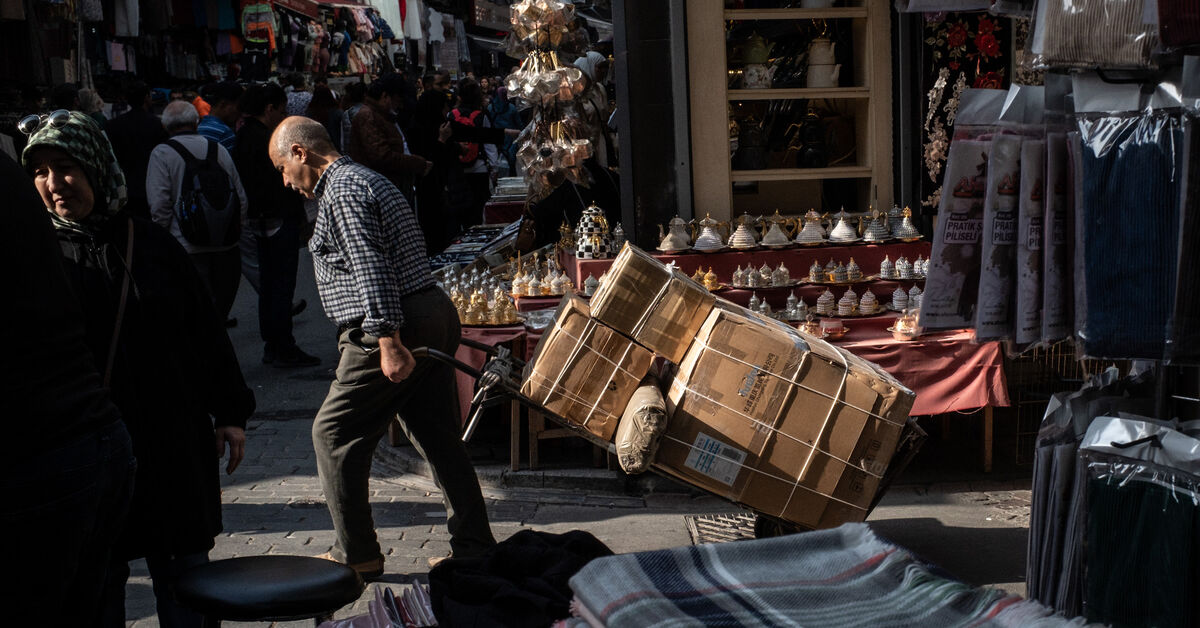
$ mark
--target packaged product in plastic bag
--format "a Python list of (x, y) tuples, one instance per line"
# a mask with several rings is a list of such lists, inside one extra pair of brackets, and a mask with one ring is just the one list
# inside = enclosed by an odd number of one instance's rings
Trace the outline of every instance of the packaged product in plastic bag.
[(1145, 18), (1147, 0), (1039, 0), (1034, 13), (1033, 33), (1027, 46), (1037, 67), (1118, 68), (1144, 68), (1155, 67), (1150, 55), (1158, 45), (1158, 28), (1153, 24), (1147, 24)]
[(1179, 244), (1178, 277), (1176, 283), (1176, 303), (1169, 326), (1164, 359), (1175, 364), (1200, 364), (1200, 248), (1196, 244), (1200, 239), (1200, 125), (1200, 57), (1188, 57), (1185, 61), (1181, 83), (1184, 105), (1187, 112), (1184, 118), (1183, 170), (1186, 181), (1180, 203), (1183, 216)]
[(1017, 214), (1020, 189), (1020, 160), (1022, 140), (1021, 136), (1004, 134), (994, 138), (989, 156), (987, 185), (984, 199), (979, 286), (974, 324), (977, 340), (996, 340), (1011, 336), (1011, 303), (1016, 246)]
[(1082, 611), (1089, 620), (1110, 625), (1195, 626), (1200, 622), (1200, 558), (1200, 441), (1156, 421), (1102, 416), (1092, 421), (1080, 447), (1081, 481), (1077, 485), (1087, 509), (1075, 522), (1083, 564)]
[(961, 328), (972, 325), (978, 296), (983, 222), (984, 196), (994, 127), (1002, 110), (1006, 94), (1004, 90), (967, 89), (962, 94), (947, 159), (945, 181), (939, 205), (937, 223), (933, 240), (919, 324), (927, 329)]
[(654, 376), (649, 374), (634, 393), (619, 422), (615, 436), (615, 445), (619, 464), (626, 473), (638, 474), (647, 470), (652, 462), (667, 423), (666, 402)]
[(1072, 329), (1071, 246), (1073, 230), (1070, 222), (1071, 208), (1068, 201), (1071, 184), (1071, 171), (1068, 166), (1066, 104), (1071, 82), (1067, 75), (1048, 73), (1045, 78), (1045, 132), (1046, 140), (1043, 239), (1042, 292), (1042, 320), (1041, 339), (1045, 344), (1069, 338)]
[(1086, 270), (1082, 282), (1084, 303), (1077, 302), (1077, 311), (1083, 314), (1076, 332), (1086, 355), (1094, 357), (1162, 359), (1169, 316), (1175, 311), (1175, 301), (1183, 176), (1183, 128), (1177, 81), (1163, 84), (1156, 92), (1147, 95), (1136, 85), (1112, 85), (1095, 76), (1077, 75), (1073, 80), (1079, 144), (1079, 196), (1077, 200), (1081, 254), (1077, 270)]

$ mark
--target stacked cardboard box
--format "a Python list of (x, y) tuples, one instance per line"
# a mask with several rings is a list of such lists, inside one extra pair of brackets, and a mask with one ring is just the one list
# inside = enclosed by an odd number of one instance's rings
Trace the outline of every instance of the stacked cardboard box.
[(668, 396), (670, 419), (654, 464), (656, 469), (767, 514), (816, 529), (864, 519), (899, 440), (915, 395), (877, 366), (783, 324), (716, 298), (686, 275), (627, 244), (615, 261), (589, 305), (572, 298), (564, 300), (555, 325), (541, 340), (522, 392), (562, 417), (609, 441), (640, 379), (648, 372), (653, 351), (678, 365)]
[(864, 519), (904, 427), (914, 395), (879, 368), (815, 338), (805, 337), (789, 327), (734, 306), (713, 309), (680, 365), (667, 396), (674, 409), (656, 459), (656, 468), (762, 512), (815, 529)]
[(580, 298), (567, 296), (560, 305), (554, 325), (545, 332), (527, 369), (521, 391), (526, 396), (540, 403), (548, 410), (606, 441), (612, 441), (619, 420), (642, 379), (649, 370), (653, 357), (652, 353), (590, 317), (588, 305)]
[(627, 244), (618, 255), (590, 303), (592, 316), (674, 363), (678, 363), (687, 351), (693, 338), (715, 303), (715, 299), (709, 291), (676, 268), (665, 265), (636, 247)]

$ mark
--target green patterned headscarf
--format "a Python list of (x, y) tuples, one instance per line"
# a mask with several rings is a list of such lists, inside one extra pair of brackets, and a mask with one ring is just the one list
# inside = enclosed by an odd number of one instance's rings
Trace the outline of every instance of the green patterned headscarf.
[(111, 143), (96, 121), (86, 114), (72, 110), (68, 123), (60, 127), (45, 122), (30, 138), (22, 154), (22, 164), (28, 169), (31, 152), (40, 147), (51, 147), (60, 149), (79, 162), (86, 174), (96, 199), (96, 204), (86, 221), (93, 216), (100, 220), (105, 219), (120, 210), (127, 200), (126, 180), (113, 152)]

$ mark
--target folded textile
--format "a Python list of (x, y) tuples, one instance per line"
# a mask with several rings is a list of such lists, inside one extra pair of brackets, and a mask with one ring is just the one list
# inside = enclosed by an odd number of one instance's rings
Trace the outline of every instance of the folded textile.
[(864, 524), (846, 524), (838, 528), (761, 540), (685, 547), (609, 557), (592, 561), (571, 579), (571, 587), (591, 625), (620, 626), (777, 626), (781, 625), (826, 626), (1053, 626), (1082, 625), (1080, 621), (1063, 619), (1045, 607), (999, 591), (976, 588), (938, 576), (903, 549), (880, 539)]
[(484, 556), (465, 558), (453, 557), (440, 563), (429, 572), (431, 605), (439, 624), (447, 626), (476, 626), (543, 627), (569, 614), (571, 594), (567, 580), (589, 561), (612, 553), (610, 549), (588, 532), (576, 530), (561, 534), (522, 530), (493, 547)]
[(1082, 306), (1086, 315), (1080, 334), (1087, 357), (1162, 359), (1168, 320), (1174, 311), (1180, 226), (1180, 211), (1183, 136), (1180, 119), (1175, 115), (1157, 114), (1133, 117), (1116, 116), (1080, 120), (1082, 188), (1081, 203), (1086, 302)]

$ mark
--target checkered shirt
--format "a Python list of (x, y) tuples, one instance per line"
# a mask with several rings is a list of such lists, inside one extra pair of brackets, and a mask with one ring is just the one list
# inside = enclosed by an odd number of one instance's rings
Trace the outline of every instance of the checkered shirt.
[(343, 156), (328, 166), (315, 185), (314, 196), (318, 199), (319, 210), (309, 248), (313, 255), (316, 279), (322, 304), (329, 318), (339, 326), (363, 318), (362, 329), (371, 336), (387, 336), (405, 325), (401, 304), (402, 298), (434, 285), (423, 237), (414, 213), (398, 189), (383, 176)]

